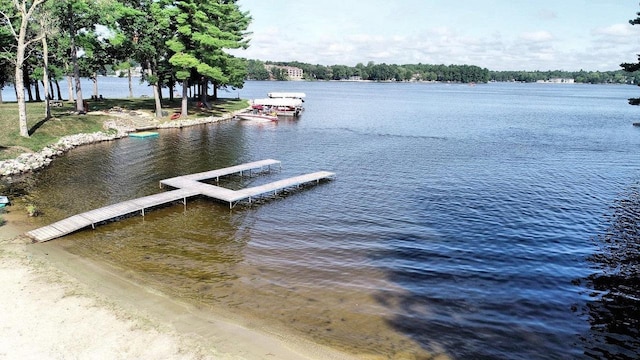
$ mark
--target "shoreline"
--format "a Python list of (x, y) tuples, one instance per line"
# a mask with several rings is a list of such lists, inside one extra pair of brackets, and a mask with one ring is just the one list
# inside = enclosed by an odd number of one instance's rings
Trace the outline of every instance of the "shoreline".
[[(11, 176), (23, 175), (48, 166), (54, 159), (79, 146), (106, 141), (113, 141), (129, 136), (129, 133), (137, 131), (187, 127), (214, 123), (233, 119), (237, 114), (247, 110), (243, 109), (214, 117), (179, 119), (161, 122), (145, 113), (139, 112), (134, 121), (130, 116), (119, 116), (115, 114), (108, 114), (103, 124), (104, 131), (100, 132), (68, 135), (61, 138), (54, 144), (49, 145), (37, 152), (25, 152), (13, 159), (0, 160), (0, 179), (5, 178), (11, 180)], [(105, 115), (102, 111), (88, 114)]]
[(0, 284), (3, 290), (0, 294), (0, 306), (11, 311), (0, 313), (0, 358), (107, 358), (130, 359), (146, 358), (169, 359), (277, 359), (281, 360), (316, 359), (358, 359), (353, 356), (286, 334), (253, 327), (247, 320), (234, 318), (178, 300), (137, 282), (123, 270), (74, 255), (57, 246), (46, 243), (33, 244), (22, 234), (34, 227), (27, 215), (10, 212), (2, 215), (7, 222), (0, 227)]
[[(284, 360), (313, 359), (356, 359), (356, 357), (286, 334), (255, 328), (245, 320), (228, 317), (178, 300), (137, 282), (122, 269), (76, 256), (50, 244), (34, 244), (23, 234), (38, 226), (29, 221), (29, 216), (14, 205), (1, 215), (5, 222), (0, 228), (0, 307), (12, 310), (0, 313), (0, 358), (107, 358), (130, 359), (148, 358), (165, 359), (276, 359)], [(178, 128), (213, 123), (231, 119), (241, 110), (216, 117), (198, 119), (176, 120), (164, 123), (126, 128), (115, 119), (106, 119), (105, 123), (113, 121), (117, 131), (113, 138), (103, 138), (104, 133), (70, 135), (60, 139), (61, 147), (49, 146), (39, 152), (21, 154), (18, 159), (0, 161), (0, 178), (11, 180), (11, 176), (25, 174), (49, 165), (53, 159), (80, 145), (113, 140), (128, 136), (128, 132), (146, 129)], [(6, 174), (2, 171), (9, 167), (22, 169)]]

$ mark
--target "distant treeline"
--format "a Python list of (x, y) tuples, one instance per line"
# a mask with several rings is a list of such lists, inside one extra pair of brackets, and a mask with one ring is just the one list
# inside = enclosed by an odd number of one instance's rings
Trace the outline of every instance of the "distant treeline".
[(381, 81), (430, 81), (468, 83), (485, 83), (490, 81), (507, 82), (528, 82), (547, 81), (553, 79), (573, 79), (577, 83), (586, 83), (601, 84), (605, 83), (626, 84), (640, 84), (640, 72), (629, 73), (622, 70), (601, 72), (597, 71), (579, 71), (575, 72), (561, 71), (492, 71), (472, 65), (443, 65), (415, 64), (401, 65), (369, 62), (365, 65), (360, 63), (353, 67), (342, 65), (315, 65), (298, 62), (264, 62), (257, 60), (248, 60), (247, 80), (288, 80), (286, 72), (276, 68), (271, 71), (267, 70), (264, 65), (288, 66), (303, 69), (305, 80), (358, 80)]

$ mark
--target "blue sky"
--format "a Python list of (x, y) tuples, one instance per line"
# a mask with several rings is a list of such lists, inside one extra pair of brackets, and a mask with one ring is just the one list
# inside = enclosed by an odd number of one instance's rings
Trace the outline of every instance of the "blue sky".
[(330, 65), (338, 64), (354, 66), (358, 63), (431, 64), (465, 64), (476, 65), (494, 70), (618, 70), (620, 62), (635, 62), (640, 51), (640, 25), (631, 26), (628, 22), (640, 11), (639, 0), (371, 0), (269, 0), (238, 0), (241, 9), (249, 12), (253, 20), (249, 28), (252, 33), (249, 49), (232, 53), (250, 59), (281, 61), (298, 61), (315, 64)]

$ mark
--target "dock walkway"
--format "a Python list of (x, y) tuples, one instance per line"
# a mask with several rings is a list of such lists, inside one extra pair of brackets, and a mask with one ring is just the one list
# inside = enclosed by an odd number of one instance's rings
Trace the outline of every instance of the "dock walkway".
[(135, 213), (139, 213), (144, 216), (147, 209), (180, 200), (186, 205), (187, 198), (198, 196), (205, 196), (229, 203), (230, 209), (243, 200), (247, 200), (251, 203), (252, 199), (272, 192), (276, 195), (278, 191), (288, 188), (295, 187), (308, 183), (318, 183), (324, 179), (332, 179), (336, 173), (322, 171), (285, 179), (254, 187), (237, 190), (231, 190), (218, 186), (207, 184), (200, 181), (214, 179), (218, 182), (220, 177), (237, 173), (242, 174), (246, 172), (250, 174), (255, 170), (262, 170), (266, 167), (270, 170), (273, 165), (281, 165), (280, 161), (268, 159), (245, 164), (194, 174), (171, 178), (160, 181), (160, 186), (169, 186), (177, 189), (110, 205), (69, 217), (46, 226), (27, 232), (27, 236), (38, 242), (45, 242), (71, 233), (90, 226), (95, 229), (96, 224)]

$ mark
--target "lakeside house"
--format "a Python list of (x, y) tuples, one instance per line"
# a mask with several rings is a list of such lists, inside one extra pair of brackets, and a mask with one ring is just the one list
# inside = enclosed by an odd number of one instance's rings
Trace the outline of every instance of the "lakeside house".
[[(141, 66), (137, 66), (131, 69), (131, 76), (136, 77), (141, 77), (142, 75), (142, 68)], [(127, 75), (127, 71), (126, 69), (124, 70), (115, 70), (115, 76), (118, 77), (126, 77)]]
[(559, 83), (567, 84), (571, 84), (575, 83), (575, 80), (572, 78), (552, 78), (548, 80), (538, 80), (537, 83), (550, 83), (561, 84)]
[(265, 65), (265, 68), (271, 73), (273, 68), (274, 69), (279, 69), (285, 71), (289, 80), (295, 81), (299, 81), (304, 79), (303, 78), (304, 73), (302, 69), (297, 67), (289, 66), (269, 65)]

